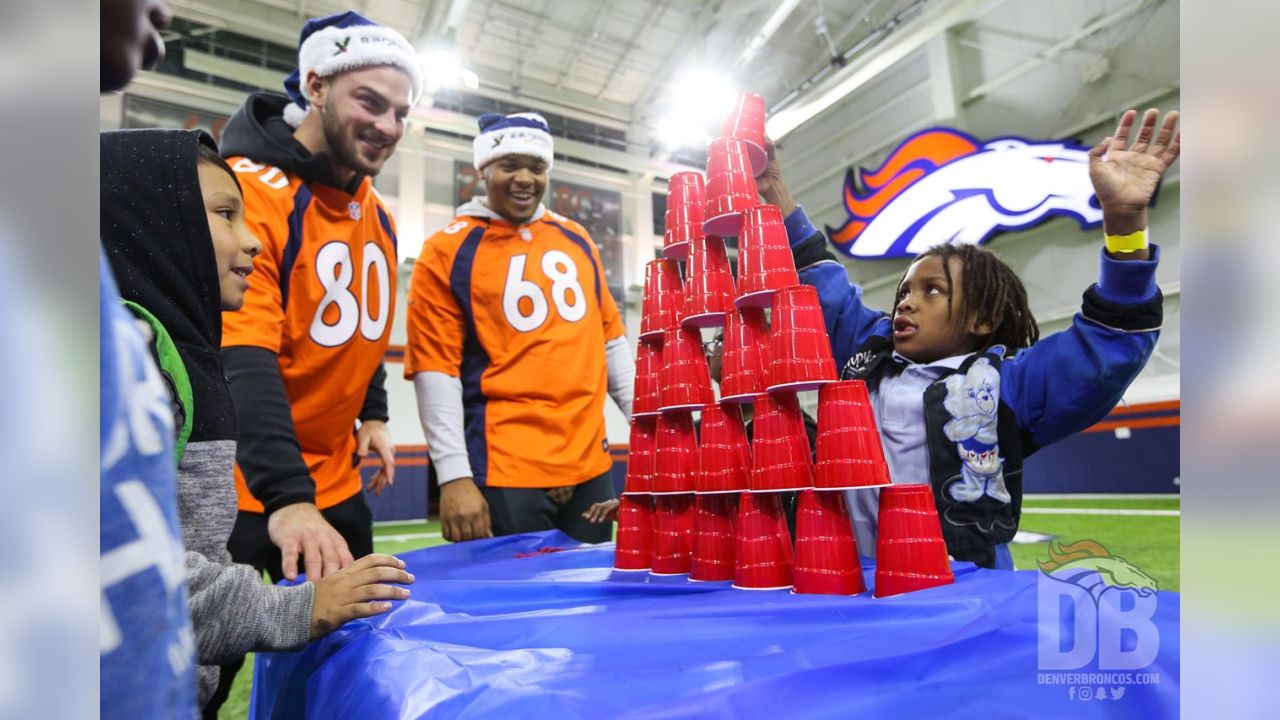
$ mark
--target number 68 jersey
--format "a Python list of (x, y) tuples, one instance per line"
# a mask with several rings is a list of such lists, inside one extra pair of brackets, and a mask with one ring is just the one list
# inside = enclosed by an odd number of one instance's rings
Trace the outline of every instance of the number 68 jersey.
[[(367, 389), (388, 348), (396, 289), (396, 243), (394, 224), (366, 176), (352, 195), (321, 183), (305, 183), (296, 174), (241, 158), (228, 159), (244, 190), (247, 224), (263, 244), (263, 251), (255, 260), (242, 310), (223, 313), (223, 347), (254, 346), (276, 352), (302, 456), (316, 485), (316, 503), (322, 510), (342, 502), (361, 491), (360, 477), (351, 460), (357, 448), (353, 428), (365, 400)], [(263, 512), (263, 506), (250, 494), (237, 465), (236, 482), (240, 510)]]
[(409, 379), (422, 372), (438, 372), (461, 380), (467, 457), (476, 484), (498, 487), (544, 488), (575, 485), (608, 471), (612, 465), (605, 436), (604, 403), (608, 392), (605, 343), (625, 335), (619, 313), (606, 285), (598, 250), (580, 224), (545, 210), (538, 218), (516, 228), (475, 201), (458, 211), (464, 213), (425, 242), (413, 272), (408, 304), (405, 376)]

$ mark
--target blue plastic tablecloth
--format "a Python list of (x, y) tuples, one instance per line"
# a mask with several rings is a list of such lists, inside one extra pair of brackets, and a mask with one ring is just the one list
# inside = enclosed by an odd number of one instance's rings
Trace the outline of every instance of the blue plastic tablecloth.
[[(401, 555), (416, 578), (412, 597), (381, 617), (353, 622), (296, 653), (258, 654), (250, 718), (613, 718), (888, 718), (942, 716), (1036, 717), (1174, 717), (1178, 712), (1180, 594), (1160, 591), (1154, 621), (1160, 635), (1157, 661), (1141, 671), (1158, 683), (1126, 685), (1118, 698), (1115, 689), (1042, 684), (1037, 656), (1037, 571), (1002, 572), (956, 563), (956, 584), (891, 598), (814, 596), (735, 590), (725, 584), (611, 571), (613, 545), (582, 545), (556, 531), (441, 546)], [(871, 588), (874, 568), (863, 568)]]

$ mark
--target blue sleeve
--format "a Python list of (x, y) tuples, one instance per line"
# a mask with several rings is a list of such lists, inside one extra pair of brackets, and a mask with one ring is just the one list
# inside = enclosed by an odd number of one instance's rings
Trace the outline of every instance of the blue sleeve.
[(1044, 338), (1002, 363), (1001, 391), (1004, 403), (1012, 409), (1020, 426), (1029, 431), (1036, 445), (1042, 447), (1088, 428), (1108, 415), (1120, 401), (1126, 389), (1144, 367), (1156, 343), (1162, 318), (1163, 299), (1153, 279), (1160, 249), (1153, 244), (1149, 261), (1116, 261), (1103, 254), (1099, 281), (1085, 292), (1083, 306), (1068, 329)]
[(846, 269), (827, 249), (825, 236), (814, 228), (801, 207), (797, 207), (784, 221), (800, 280), (817, 288), (837, 368), (842, 368), (851, 356), (872, 335), (889, 335), (891, 331), (891, 320), (885, 312), (867, 308), (862, 301), (862, 288), (850, 282)]

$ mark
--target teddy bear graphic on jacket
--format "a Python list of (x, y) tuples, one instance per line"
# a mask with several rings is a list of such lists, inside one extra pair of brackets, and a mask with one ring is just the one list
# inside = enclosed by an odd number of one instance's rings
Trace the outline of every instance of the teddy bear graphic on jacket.
[(1005, 485), (1002, 469), (1004, 462), (999, 453), (997, 427), (1000, 378), (999, 371), (985, 358), (979, 358), (966, 373), (954, 375), (946, 379), (947, 394), (943, 406), (953, 418), (946, 422), (943, 429), (948, 439), (955, 443), (962, 462), (962, 476), (960, 481), (951, 485), (947, 491), (956, 502), (977, 502), (984, 494), (1002, 503), (1010, 503), (1011, 497)]

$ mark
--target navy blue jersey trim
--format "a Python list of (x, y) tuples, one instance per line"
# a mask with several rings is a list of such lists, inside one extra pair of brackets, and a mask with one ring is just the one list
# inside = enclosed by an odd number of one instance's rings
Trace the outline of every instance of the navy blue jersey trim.
[(284, 249), (280, 267), (279, 278), (282, 309), (287, 309), (289, 299), (290, 277), (294, 265), (302, 247), (304, 219), (312, 199), (312, 193), (304, 182), (299, 187), (293, 198), (293, 208), (288, 219), (288, 239)]
[(382, 228), (390, 238), (398, 258), (398, 239), (392, 227), (389, 217), (381, 206), (377, 206), (377, 213), (379, 221)]
[(483, 487), (487, 480), (487, 453), (486, 420), (487, 398), (481, 390), (481, 377), (490, 364), (490, 358), (478, 339), (472, 303), (471, 279), (476, 252), (487, 227), (476, 227), (470, 231), (456, 253), (450, 273), (450, 288), (463, 314), (465, 327), (465, 337), (460, 371), (463, 394), (464, 418), (464, 431), (474, 482)]
[(595, 291), (598, 305), (602, 305), (601, 276), (601, 270), (594, 255), (591, 251), (591, 244), (586, 239), (555, 222), (548, 221), (549, 224), (555, 227), (580, 248), (591, 262), (595, 278), (594, 283)]

